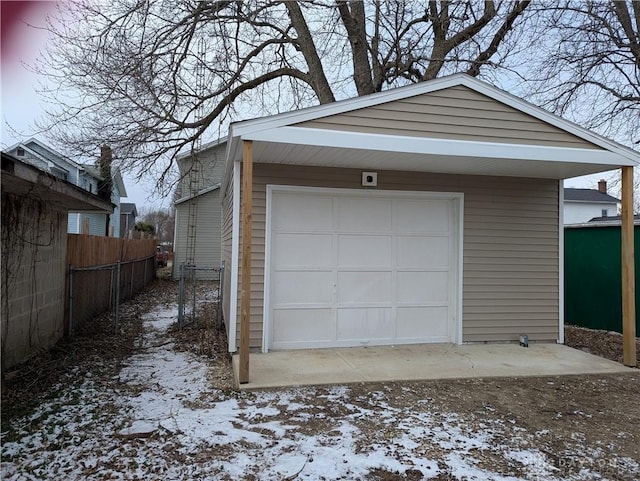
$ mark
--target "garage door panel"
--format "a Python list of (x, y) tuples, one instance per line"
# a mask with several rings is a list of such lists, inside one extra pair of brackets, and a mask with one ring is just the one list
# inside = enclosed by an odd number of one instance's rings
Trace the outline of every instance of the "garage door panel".
[(398, 268), (408, 268), (425, 269), (440, 268), (445, 269), (449, 267), (450, 261), (450, 238), (447, 236), (397, 236), (398, 247), (396, 252), (397, 256), (396, 261)]
[(364, 233), (387, 233), (391, 231), (391, 201), (386, 199), (354, 198), (353, 197), (347, 198), (339, 197), (336, 199), (337, 205), (337, 227), (339, 232)]
[(273, 217), (273, 229), (282, 231), (293, 230), (298, 232), (333, 231), (333, 200), (329, 197), (319, 195), (297, 194), (280, 194), (273, 197), (273, 204), (272, 208), (275, 214)]
[(409, 272), (397, 272), (396, 294), (398, 303), (422, 303), (426, 304), (436, 302), (447, 303), (449, 299), (449, 273), (446, 271), (409, 271)]
[(391, 302), (392, 284), (392, 276), (390, 271), (382, 271), (352, 272), (347, 271), (345, 272), (338, 272), (337, 279), (337, 299), (339, 304), (356, 304), (365, 302), (370, 303)]
[(430, 307), (397, 307), (397, 339), (420, 339), (425, 341), (440, 342), (444, 342), (450, 339), (449, 316), (448, 307), (443, 307), (434, 306)]
[(272, 300), (274, 308), (285, 306), (294, 305), (298, 306), (302, 304), (324, 304), (330, 306), (333, 301), (333, 271), (278, 271), (273, 274), (273, 280), (274, 286)]
[(350, 308), (346, 309), (338, 309), (337, 316), (337, 341), (356, 341), (359, 343), (370, 340), (391, 340), (394, 336), (394, 331), (391, 308)]
[(350, 235), (338, 235), (338, 265), (342, 268), (367, 267), (368, 268), (391, 267), (392, 251), (392, 236), (370, 236), (348, 234)]
[(275, 347), (288, 347), (282, 344), (312, 342), (328, 342), (334, 340), (334, 334), (332, 324), (332, 313), (331, 309), (287, 309), (285, 310), (275, 310), (273, 322), (272, 345)]
[(275, 349), (285, 349), (426, 342), (453, 342), (456, 330), (452, 313), (456, 312), (456, 234), (454, 219), (456, 210), (453, 199), (412, 193), (363, 192), (335, 190), (320, 191), (284, 190), (273, 193), (271, 203), (268, 310), (270, 323), (269, 346)]
[(446, 200), (429, 200), (399, 199), (393, 201), (393, 230), (397, 232), (418, 233), (427, 233), (432, 234), (449, 232), (450, 228), (450, 201)]
[(293, 233), (289, 233), (283, 234), (277, 233), (273, 235), (272, 263), (280, 268), (303, 267), (325, 267), (333, 265), (334, 261), (333, 256), (333, 235), (329, 234)]

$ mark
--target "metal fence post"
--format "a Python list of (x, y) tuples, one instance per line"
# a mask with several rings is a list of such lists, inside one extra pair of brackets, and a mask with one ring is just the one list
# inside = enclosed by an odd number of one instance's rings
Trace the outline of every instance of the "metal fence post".
[(119, 260), (116, 265), (116, 272), (115, 276), (116, 278), (116, 288), (115, 311), (115, 315), (114, 322), (115, 320), (114, 330), (114, 334), (116, 334), (118, 330), (119, 318), (120, 291), (121, 277), (121, 263)]
[(74, 298), (73, 293), (73, 277), (74, 273), (73, 268), (70, 264), (69, 267), (69, 314), (68, 325), (69, 323), (68, 332), (68, 336), (71, 337), (73, 332), (73, 302)]
[(178, 320), (178, 325), (180, 329), (182, 329), (184, 310), (184, 263), (181, 263), (179, 273), (180, 271), (179, 288), (179, 297), (178, 301), (179, 305)]
[(218, 294), (217, 319), (217, 329), (220, 330), (222, 329), (222, 298), (224, 285), (224, 281), (225, 263), (223, 259), (219, 272)]
[(193, 266), (192, 267), (192, 282), (193, 298), (191, 316), (191, 322), (193, 323), (195, 322), (196, 304), (196, 274), (197, 274), (195, 265)]
[(135, 276), (134, 278), (135, 268), (135, 263), (137, 262), (131, 262), (131, 268), (130, 287), (130, 298), (133, 298), (134, 292), (134, 282)]

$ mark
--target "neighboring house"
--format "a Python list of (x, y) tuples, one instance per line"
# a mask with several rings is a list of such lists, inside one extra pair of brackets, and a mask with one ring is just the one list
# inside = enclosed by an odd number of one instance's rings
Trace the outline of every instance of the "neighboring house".
[(592, 218), (599, 217), (603, 217), (616, 216), (618, 212), (618, 205), (620, 200), (608, 194), (606, 181), (600, 180), (598, 183), (598, 189), (564, 188), (564, 199), (563, 220), (564, 224), (577, 224), (589, 222)]
[(137, 209), (135, 203), (121, 203), (120, 208), (120, 237), (127, 238), (131, 236), (131, 233), (135, 231), (136, 218), (138, 215)]
[(65, 295), (65, 278), (67, 267), (67, 215), (70, 210), (81, 210), (85, 212), (110, 212), (114, 206), (89, 192), (65, 180), (59, 175), (38, 168), (16, 157), (2, 152), (2, 266), (2, 320), (1, 327), (2, 349), (2, 370), (6, 369), (51, 346), (62, 337), (64, 329)]
[[(36, 139), (32, 138), (24, 142), (19, 143), (9, 148), (6, 152), (25, 162), (73, 184), (93, 194), (98, 194), (99, 183), (103, 180), (97, 166), (77, 163)], [(68, 232), (77, 234), (84, 233), (84, 225), (88, 222), (89, 229), (88, 234), (102, 236), (113, 234), (114, 238), (120, 236), (120, 198), (127, 196), (125, 187), (119, 169), (113, 167), (112, 171), (113, 187), (111, 195), (111, 201), (115, 206), (112, 214), (89, 212), (70, 212), (68, 220)], [(109, 219), (109, 229), (107, 229), (107, 219)]]
[[(564, 179), (640, 164), (640, 154), (558, 117), (470, 76), (459, 74), (348, 100), (232, 124), (229, 132), (225, 176), (222, 185), (222, 254), (227, 267), (222, 304), (230, 351), (235, 352), (240, 344), (241, 310), (249, 314), (249, 347), (262, 350), (432, 343), (515, 342), (526, 333), (531, 341), (563, 342), (563, 232), (560, 214)], [(251, 205), (250, 272), (243, 270), (243, 205)], [(251, 275), (247, 298), (242, 297), (242, 278)], [(240, 192), (245, 181), (251, 186), (250, 196)]]
[[(587, 224), (594, 225), (592, 224), (611, 225), (615, 225), (620, 226), (622, 217), (620, 214), (615, 216), (595, 217), (589, 220)], [(634, 225), (640, 225), (640, 215), (634, 215)]]
[[(220, 186), (223, 177), (226, 142), (226, 138), (206, 144), (193, 156), (190, 152), (180, 155), (177, 160), (181, 177), (178, 189), (178, 199), (175, 203), (175, 226), (173, 272), (174, 278), (179, 277), (181, 263), (192, 263), (199, 268), (219, 268), (221, 263), (221, 243), (220, 239), (221, 225)], [(200, 278), (211, 277), (213, 272), (199, 269), (197, 273)], [(188, 249), (192, 250), (193, 260), (190, 262)], [(195, 170), (190, 172), (196, 158)]]

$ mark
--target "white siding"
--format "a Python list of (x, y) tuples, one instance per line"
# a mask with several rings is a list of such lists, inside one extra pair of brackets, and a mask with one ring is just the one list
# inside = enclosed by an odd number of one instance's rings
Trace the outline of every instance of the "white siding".
[[(201, 195), (196, 198), (197, 206), (197, 216), (195, 264), (219, 268), (221, 263), (221, 216), (220, 193), (218, 189)], [(199, 163), (198, 174), (195, 187), (196, 191), (206, 189), (222, 183), (222, 178), (224, 171), (224, 162), (226, 143), (202, 151), (197, 156)], [(174, 262), (173, 273), (175, 279), (179, 276), (179, 267), (186, 257), (189, 203), (195, 200), (187, 200), (176, 205), (176, 223), (174, 245)], [(191, 195), (189, 181), (189, 170), (193, 162), (189, 154), (179, 159), (178, 163), (182, 177), (179, 186), (182, 199)]]
[(616, 203), (602, 203), (580, 202), (569, 201), (565, 200), (564, 205), (564, 224), (586, 223), (591, 219), (595, 217), (599, 217), (603, 216), (602, 210), (607, 210), (607, 216), (614, 216), (618, 215)]
[(197, 215), (195, 249), (195, 264), (199, 267), (219, 268), (221, 263), (221, 239), (220, 234), (221, 218), (220, 195), (219, 189), (212, 191), (185, 202), (176, 205), (176, 238), (174, 242), (174, 265), (173, 272), (174, 278), (178, 278), (180, 264), (186, 261), (188, 211), (190, 202), (197, 202)]

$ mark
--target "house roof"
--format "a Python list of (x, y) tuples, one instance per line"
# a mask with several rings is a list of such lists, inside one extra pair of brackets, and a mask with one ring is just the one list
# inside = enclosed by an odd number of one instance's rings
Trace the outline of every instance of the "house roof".
[[(23, 142), (19, 142), (4, 150), (4, 152), (8, 153), (20, 147), (30, 154), (30, 156), (48, 165), (53, 164), (58, 168), (66, 172), (70, 171), (58, 162), (62, 161), (66, 162), (80, 170), (83, 170), (82, 166), (78, 163), (72, 160), (35, 138), (30, 138)], [(41, 148), (44, 152), (38, 152), (30, 146), (34, 143)], [(31, 164), (29, 157), (27, 157), (18, 159), (25, 163)]]
[[(119, 197), (127, 197), (126, 189), (121, 174), (119, 167), (112, 167), (111, 171), (112, 173), (112, 179), (118, 189)], [(99, 180), (104, 180), (97, 166), (89, 164), (80, 164), (83, 169), (93, 177)]]
[(608, 204), (621, 202), (620, 200), (608, 194), (601, 192), (596, 189), (570, 188), (564, 188), (564, 200), (567, 201), (586, 202), (593, 203), (604, 203)]
[[(589, 220), (589, 223), (606, 223), (621, 224), (622, 215), (617, 215), (615, 216), (609, 216), (595, 217)], [(640, 221), (640, 215), (634, 215), (634, 224), (638, 224)]]
[[(623, 166), (634, 166), (640, 164), (640, 153), (612, 141), (552, 114), (510, 94), (465, 74), (458, 74), (356, 98), (262, 118), (233, 123), (230, 128), (227, 156), (228, 163), (242, 160), (242, 140), (254, 141), (254, 161), (355, 168), (401, 170), (480, 175), (499, 175), (561, 179), (609, 170)], [(356, 131), (309, 128), (298, 124), (451, 88), (462, 86), (564, 131), (589, 143), (593, 148), (562, 147), (529, 143), (504, 143), (474, 140), (377, 134)]]
[[(621, 218), (620, 214), (615, 216), (599, 217), (595, 217), (589, 220), (588, 222), (571, 224), (567, 224), (563, 227), (566, 229), (597, 228), (610, 227), (621, 227)], [(640, 215), (634, 215), (633, 222), (634, 226), (640, 226)]]
[(103, 200), (96, 195), (33, 166), (9, 154), (2, 152), (2, 174), (1, 178), (2, 192), (20, 196), (28, 196), (32, 198), (39, 198), (54, 208), (64, 211), (92, 212), (113, 212), (113, 205)]
[(220, 189), (221, 184), (219, 183), (212, 186), (207, 187), (200, 190), (193, 195), (183, 197), (175, 201), (173, 205), (178, 205), (183, 203), (211, 192)]
[[(47, 145), (38, 139), (32, 137), (23, 142), (19, 142), (8, 148), (3, 152), (8, 152), (12, 151), (18, 147), (25, 149), (30, 155), (48, 164), (53, 164), (59, 169), (69, 172), (69, 170), (57, 163), (56, 160), (62, 160), (77, 168), (79, 172), (85, 172), (97, 180), (103, 180), (98, 168), (90, 164), (85, 164), (76, 162)], [(119, 168), (112, 168), (113, 179), (117, 186), (121, 197), (127, 197), (126, 189)], [(28, 146), (31, 144), (35, 144), (42, 148), (44, 152), (38, 152)], [(20, 159), (26, 163), (30, 163), (28, 159)]]
[[(197, 150), (197, 152), (201, 152), (211, 148), (226, 144), (228, 138), (226, 136), (221, 138), (208, 142), (200, 146)], [(177, 155), (175, 159), (179, 161), (190, 157), (192, 153), (191, 149), (188, 150)]]
[(120, 210), (121, 214), (132, 214), (135, 216), (138, 216), (136, 204), (134, 203), (121, 203), (120, 206)]

